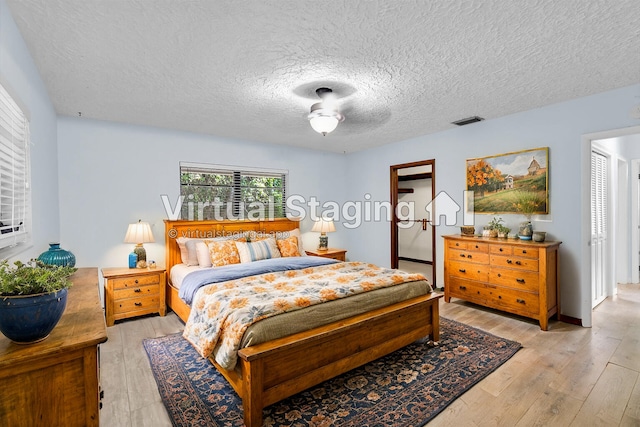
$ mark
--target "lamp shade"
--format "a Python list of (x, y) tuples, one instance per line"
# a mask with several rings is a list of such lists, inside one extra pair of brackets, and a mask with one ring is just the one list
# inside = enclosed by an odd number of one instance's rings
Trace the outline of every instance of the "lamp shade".
[(314, 232), (319, 232), (323, 233), (330, 232), (336, 232), (335, 227), (332, 219), (329, 219), (321, 218), (315, 222), (311, 231)]
[(154, 242), (154, 239), (149, 223), (140, 221), (138, 223), (130, 224), (126, 233), (124, 243), (133, 243), (137, 244), (146, 243), (150, 243)]
[(335, 130), (339, 122), (339, 121), (335, 116), (331, 115), (318, 115), (311, 118), (310, 123), (311, 127), (317, 132), (325, 135)]

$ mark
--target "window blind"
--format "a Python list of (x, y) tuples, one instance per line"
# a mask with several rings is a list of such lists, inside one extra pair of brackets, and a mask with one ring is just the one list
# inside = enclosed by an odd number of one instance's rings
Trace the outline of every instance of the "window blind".
[(22, 111), (3, 86), (0, 85), (0, 249), (10, 247), (28, 241), (30, 226), (30, 195), (29, 146), (30, 140), (28, 120)]
[(220, 220), (225, 219), (281, 218), (286, 216), (286, 199), (287, 171), (279, 170), (186, 163), (180, 162), (181, 194), (184, 198), (181, 213), (183, 219), (197, 220), (210, 219)]

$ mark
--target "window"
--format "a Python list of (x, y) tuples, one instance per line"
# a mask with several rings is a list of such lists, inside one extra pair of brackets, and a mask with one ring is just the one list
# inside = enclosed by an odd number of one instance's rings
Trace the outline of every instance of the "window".
[(9, 94), (0, 84), (0, 249), (10, 247), (28, 241), (30, 227), (29, 144), (29, 125), (26, 116)]
[(244, 168), (226, 166), (188, 163), (180, 162), (180, 170), (181, 196), (183, 197), (181, 215), (182, 219), (197, 220), (211, 219), (215, 220), (234, 219), (281, 218), (286, 216), (286, 191), (287, 171), (266, 169)]

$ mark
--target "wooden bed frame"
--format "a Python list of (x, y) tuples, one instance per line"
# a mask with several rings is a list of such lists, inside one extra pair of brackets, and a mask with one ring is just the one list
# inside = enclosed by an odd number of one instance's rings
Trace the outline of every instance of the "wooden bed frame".
[[(229, 382), (243, 401), (244, 421), (247, 427), (261, 426), (263, 408), (343, 373), (388, 354), (426, 336), (435, 341), (439, 340), (439, 295), (432, 293), (289, 336), (239, 350), (238, 364), (235, 370), (226, 370), (210, 359), (217, 369)], [(167, 287), (166, 291), (167, 305), (186, 323), (191, 308), (178, 297), (178, 291), (170, 283), (170, 270), (176, 264), (181, 263), (180, 251), (174, 239), (181, 236), (201, 238), (212, 237), (250, 231), (266, 233), (289, 231), (298, 228), (299, 222), (287, 219), (270, 220), (204, 221), (165, 220)]]

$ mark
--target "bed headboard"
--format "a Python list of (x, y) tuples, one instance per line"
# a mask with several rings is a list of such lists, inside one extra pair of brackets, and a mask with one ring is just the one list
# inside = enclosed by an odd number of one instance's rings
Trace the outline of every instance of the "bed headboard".
[(165, 248), (166, 260), (165, 264), (168, 279), (170, 276), (170, 271), (173, 266), (182, 262), (179, 248), (175, 240), (179, 237), (208, 238), (226, 236), (235, 234), (239, 235), (244, 232), (255, 232), (267, 234), (272, 233), (290, 231), (299, 228), (299, 219), (278, 218), (269, 220), (268, 219), (260, 220), (205, 220), (201, 221), (179, 220), (164, 220), (165, 224)]

